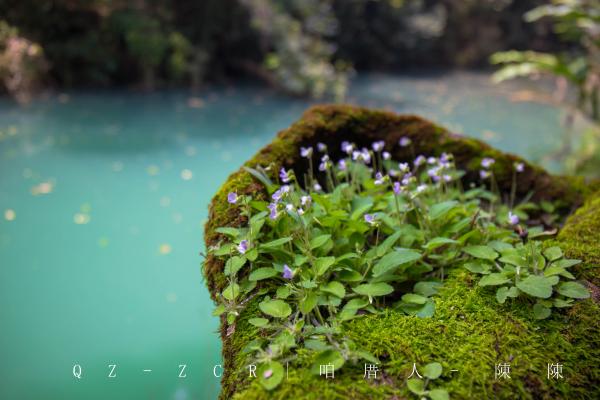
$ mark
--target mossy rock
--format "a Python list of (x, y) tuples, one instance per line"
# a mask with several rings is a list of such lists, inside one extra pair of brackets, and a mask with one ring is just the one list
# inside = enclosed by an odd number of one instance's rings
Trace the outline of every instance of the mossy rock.
[[(474, 284), (471, 275), (457, 269), (451, 273), (436, 301), (436, 311), (433, 318), (424, 319), (389, 310), (381, 314), (367, 316), (344, 323), (345, 334), (363, 348), (377, 356), (382, 362), (383, 376), (376, 383), (364, 380), (362, 366), (345, 365), (330, 381), (311, 374), (312, 353), (300, 350), (283, 383), (272, 392), (267, 392), (248, 375), (249, 356), (241, 351), (244, 346), (259, 335), (258, 330), (247, 322), (258, 314), (256, 300), (249, 301), (235, 325), (228, 327), (223, 319), (221, 329), (224, 363), (221, 398), (250, 399), (388, 399), (417, 398), (407, 390), (406, 381), (414, 363), (421, 366), (437, 360), (444, 366), (444, 373), (434, 386), (446, 387), (452, 398), (600, 399), (600, 311), (598, 290), (600, 271), (600, 183), (586, 184), (582, 179), (554, 176), (516, 156), (499, 151), (478, 140), (457, 135), (421, 118), (348, 106), (316, 106), (306, 112), (300, 120), (284, 131), (244, 165), (270, 167), (274, 174), (280, 167), (293, 168), (299, 177), (308, 167), (305, 160), (299, 157), (300, 146), (315, 146), (318, 141), (327, 144), (334, 159), (343, 139), (368, 147), (374, 140), (384, 140), (397, 161), (413, 159), (416, 153), (436, 156), (446, 152), (454, 154), (457, 166), (467, 172), (463, 183), (477, 181), (480, 160), (485, 157), (495, 158), (494, 172), (501, 190), (507, 192), (511, 186), (513, 163), (525, 162), (525, 171), (517, 176), (517, 195), (521, 197), (533, 192), (533, 201), (548, 200), (561, 203), (563, 215), (571, 214), (557, 238), (547, 243), (559, 243), (569, 257), (576, 257), (584, 261), (574, 272), (592, 288), (593, 296), (569, 309), (554, 312), (548, 320), (532, 321), (529, 305), (518, 303), (499, 305), (492, 293)], [(205, 229), (206, 246), (216, 245), (222, 238), (214, 229), (221, 226), (236, 226), (245, 222), (236, 209), (226, 202), (229, 191), (266, 197), (263, 186), (241, 168), (230, 176), (211, 202), (209, 216)], [(204, 274), (212, 297), (224, 287), (223, 262), (209, 256), (204, 265)], [(494, 380), (494, 365), (503, 362), (511, 363), (511, 380)], [(547, 363), (562, 363), (564, 379), (547, 380)], [(403, 135), (412, 139), (412, 146), (400, 149), (396, 144)]]

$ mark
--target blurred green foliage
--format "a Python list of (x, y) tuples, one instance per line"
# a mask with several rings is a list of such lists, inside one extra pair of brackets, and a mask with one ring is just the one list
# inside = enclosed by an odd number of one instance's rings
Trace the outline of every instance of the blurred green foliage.
[(257, 77), (288, 93), (318, 97), (342, 98), (352, 70), (379, 70), (429, 66), (482, 66), (491, 52), (536, 43), (536, 49), (542, 51), (552, 49), (552, 34), (543, 23), (531, 25), (521, 20), (522, 13), (534, 6), (543, 4), (543, 0), (471, 0), (459, 2), (452, 0), (206, 0), (193, 2), (185, 0), (0, 0), (0, 18), (19, 30), (22, 36), (41, 47), (49, 65), (45, 81), (57, 86), (139, 85), (146, 88), (187, 84), (197, 88), (202, 82), (249, 76)]
[[(533, 22), (543, 19), (551, 19), (555, 33), (565, 42), (575, 44), (566, 51), (559, 53), (545, 53), (533, 51), (510, 51), (495, 53), (491, 58), (492, 63), (504, 66), (493, 75), (497, 82), (518, 77), (537, 77), (545, 74), (556, 78), (560, 86), (568, 85), (575, 95), (573, 110), (586, 116), (592, 122), (581, 132), (572, 132), (577, 130), (570, 126), (571, 132), (564, 142), (557, 155), (564, 164), (567, 172), (600, 177), (600, 0), (553, 0), (548, 4), (535, 8), (525, 14), (525, 21)], [(566, 122), (571, 126), (574, 118), (571, 112)]]

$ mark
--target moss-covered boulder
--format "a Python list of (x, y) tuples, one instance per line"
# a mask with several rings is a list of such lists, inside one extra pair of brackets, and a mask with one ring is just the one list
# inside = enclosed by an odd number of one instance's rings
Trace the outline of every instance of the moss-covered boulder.
[[(245, 164), (251, 167), (259, 165), (278, 171), (280, 167), (293, 168), (299, 177), (307, 168), (306, 160), (299, 157), (299, 148), (322, 142), (335, 152), (344, 139), (366, 147), (376, 139), (396, 144), (401, 137), (409, 137), (414, 145), (397, 149), (393, 158), (399, 161), (413, 159), (416, 153), (438, 156), (443, 152), (454, 154), (457, 166), (468, 172), (463, 179), (466, 184), (476, 180), (481, 159), (489, 156), (495, 158), (494, 172), (501, 190), (507, 191), (511, 188), (513, 164), (520, 161), (526, 164), (525, 172), (518, 175), (517, 196), (533, 195), (534, 201), (550, 200), (558, 204), (563, 215), (570, 215), (557, 237), (548, 243), (558, 243), (569, 257), (580, 258), (583, 262), (575, 271), (580, 279), (586, 280), (593, 293), (593, 297), (542, 321), (533, 321), (527, 309), (514, 304), (500, 304), (482, 288), (474, 284), (471, 275), (459, 270), (452, 272), (436, 300), (436, 312), (434, 318), (419, 318), (391, 310), (346, 322), (344, 328), (348, 337), (382, 360), (382, 379), (375, 382), (363, 380), (363, 365), (347, 365), (335, 374), (335, 380), (326, 380), (309, 372), (313, 354), (299, 349), (297, 360), (290, 364), (286, 379), (276, 390), (267, 393), (248, 373), (249, 356), (243, 352), (244, 346), (258, 336), (258, 330), (247, 321), (257, 315), (257, 302), (250, 299), (234, 326), (222, 325), (224, 368), (221, 397), (241, 399), (291, 398), (322, 399), (395, 399), (416, 397), (405, 386), (413, 366), (439, 361), (444, 369), (440, 385), (448, 390), (452, 398), (600, 399), (600, 310), (598, 289), (600, 274), (600, 184), (585, 184), (581, 179), (553, 176), (513, 155), (501, 152), (477, 140), (453, 134), (441, 127), (415, 116), (401, 116), (390, 113), (347, 106), (319, 106), (311, 109), (297, 122), (283, 132)], [(206, 246), (213, 246), (221, 240), (217, 227), (239, 225), (245, 222), (236, 208), (229, 205), (226, 198), (229, 192), (266, 196), (262, 185), (241, 168), (230, 176), (211, 202), (209, 218), (205, 228)], [(224, 288), (223, 263), (209, 255), (204, 266), (205, 278), (212, 296)], [(511, 363), (511, 379), (495, 380), (495, 364)], [(563, 379), (547, 379), (548, 364), (562, 364)]]

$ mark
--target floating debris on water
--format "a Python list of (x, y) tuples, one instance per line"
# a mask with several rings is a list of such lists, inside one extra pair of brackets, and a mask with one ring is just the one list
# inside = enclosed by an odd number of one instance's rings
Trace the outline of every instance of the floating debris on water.
[(75, 224), (81, 225), (86, 224), (90, 222), (91, 218), (89, 214), (81, 213), (76, 213), (73, 218)]
[(191, 180), (193, 176), (193, 175), (192, 171), (188, 169), (185, 169), (181, 171), (181, 178), (184, 180)]
[(167, 254), (171, 253), (172, 249), (171, 245), (167, 244), (168, 243), (164, 243), (160, 245), (159, 249), (159, 253), (163, 255), (167, 255)]
[(160, 205), (163, 207), (167, 207), (171, 204), (171, 200), (170, 197), (166, 196), (162, 196), (160, 200)]
[(40, 195), (50, 194), (53, 190), (54, 189), (54, 185), (51, 181), (46, 181), (32, 187), (31, 190), (31, 194), (35, 196)]
[(4, 216), (7, 221), (14, 221), (16, 217), (16, 212), (12, 209), (8, 209), (4, 211)]
[(175, 303), (177, 301), (177, 297), (176, 293), (168, 293), (166, 296), (166, 298), (167, 302), (171, 303)]
[(204, 102), (201, 98), (195, 97), (189, 97), (187, 101), (187, 106), (191, 108), (201, 108), (203, 107), (205, 103)]
[(185, 148), (185, 154), (190, 157), (195, 156), (197, 152), (195, 147), (190, 145)]
[(149, 175), (153, 176), (158, 174), (160, 170), (160, 169), (158, 166), (154, 165), (149, 165), (146, 170)]
[(178, 213), (175, 213), (171, 216), (173, 217), (173, 221), (177, 224), (181, 223), (183, 221), (183, 217), (182, 214)]

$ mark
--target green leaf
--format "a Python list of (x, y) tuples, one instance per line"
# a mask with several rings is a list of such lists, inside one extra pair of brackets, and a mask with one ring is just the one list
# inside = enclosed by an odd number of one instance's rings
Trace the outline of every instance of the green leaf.
[(464, 267), (471, 272), (481, 274), (489, 274), (491, 269), (490, 265), (484, 262), (478, 261), (465, 262)]
[(249, 323), (259, 328), (268, 325), (269, 321), (268, 319), (264, 318), (252, 318), (248, 320)]
[(291, 313), (291, 308), (288, 304), (281, 300), (263, 300), (259, 305), (260, 310), (266, 314), (278, 318), (283, 318), (288, 317)]
[(353, 291), (361, 295), (370, 296), (383, 296), (389, 294), (393, 292), (393, 287), (386, 283), (382, 282), (376, 283), (363, 284), (353, 288)]
[(517, 288), (518, 288), (525, 293), (535, 297), (542, 298), (549, 298), (552, 294), (552, 285), (557, 281), (551, 278), (558, 278), (556, 277), (546, 277), (534, 275), (531, 275), (526, 278), (516, 283)]
[(436, 379), (441, 375), (442, 371), (442, 365), (438, 362), (433, 362), (426, 365), (425, 366), (423, 370), (423, 375), (431, 379)]
[(429, 396), (431, 400), (449, 400), (449, 395), (447, 391), (443, 389), (433, 389), (429, 391), (428, 396)]
[(248, 278), (251, 281), (257, 281), (270, 278), (275, 276), (278, 275), (278, 271), (277, 271), (273, 268), (269, 267), (265, 267), (263, 268), (259, 268), (251, 272)]
[(329, 234), (323, 234), (325, 235), (321, 235), (314, 238), (310, 241), (310, 247), (311, 249), (315, 249), (320, 247), (324, 245), (331, 237), (331, 235)]
[(398, 240), (404, 231), (400, 230), (399, 230), (394, 233), (385, 239), (377, 248), (376, 253), (377, 257), (381, 257), (385, 255), (394, 245)]
[(535, 318), (539, 320), (547, 318), (551, 313), (551, 309), (542, 305), (538, 303), (536, 303), (533, 307), (533, 313)]
[(316, 270), (317, 275), (323, 275), (335, 262), (335, 257), (329, 256), (331, 257), (321, 257), (316, 259), (314, 263), (314, 266)]
[(322, 352), (317, 355), (313, 364), (311, 368), (311, 372), (316, 375), (318, 375), (320, 371), (320, 365), (325, 365), (332, 364), (334, 369), (334, 374), (338, 370), (344, 365), (345, 361), (341, 354), (335, 350), (328, 349)]
[(222, 293), (223, 297), (224, 297), (228, 300), (232, 301), (234, 299), (239, 295), (240, 291), (239, 285), (235, 283), (231, 284), (224, 289)]
[(218, 305), (212, 313), (213, 316), (218, 316), (222, 314), (226, 311), (226, 309), (224, 305)]
[(496, 298), (498, 302), (498, 303), (503, 304), (505, 301), (508, 295), (508, 291), (509, 291), (508, 287), (499, 287), (496, 293)]
[(510, 281), (507, 277), (500, 273), (491, 273), (491, 274), (483, 276), (477, 285), (482, 286), (495, 286), (504, 284)]
[(412, 378), (407, 380), (407, 386), (409, 390), (413, 393), (417, 395), (423, 395), (427, 392), (424, 391), (424, 384), (423, 380), (415, 378)]
[(336, 297), (343, 298), (345, 295), (345, 289), (343, 285), (339, 282), (335, 281), (332, 281), (320, 287), (321, 291), (329, 293), (335, 295)]
[(447, 244), (454, 244), (458, 243), (457, 241), (449, 238), (443, 237), (437, 237), (432, 239), (423, 246), (424, 248), (428, 250), (432, 250)]
[(291, 291), (289, 287), (287, 286), (282, 286), (277, 289), (276, 294), (277, 298), (282, 299), (286, 299), (291, 293)]
[(239, 229), (231, 227), (220, 227), (215, 229), (215, 231), (219, 233), (224, 234), (233, 238), (237, 237), (238, 236), (240, 232)]
[(414, 284), (413, 291), (426, 297), (428, 297), (437, 294), (438, 290), (443, 285), (439, 282), (431, 281), (421, 281)]
[(373, 269), (373, 275), (378, 276), (382, 275), (394, 269), (403, 264), (406, 264), (417, 260), (421, 258), (421, 254), (419, 252), (409, 249), (405, 249), (399, 248), (381, 258), (375, 265)]
[(227, 260), (225, 266), (224, 271), (223, 273), (228, 276), (236, 274), (239, 271), (246, 261), (247, 260), (243, 257), (237, 256), (233, 256)]
[(318, 298), (318, 297), (315, 292), (310, 292), (302, 302), (301, 300), (299, 307), (300, 311), (304, 314), (307, 314), (312, 311), (317, 304)]
[(293, 239), (290, 237), (283, 237), (285, 238), (280, 238), (260, 245), (261, 250), (262, 249), (270, 249), (279, 247), (286, 243), (290, 242)]
[(411, 293), (407, 293), (402, 296), (402, 301), (406, 303), (420, 304), (424, 304), (429, 300), (425, 297), (417, 294)]
[(490, 260), (494, 260), (498, 257), (498, 253), (495, 250), (488, 246), (475, 245), (473, 246), (468, 246), (463, 249), (463, 251), (472, 256), (478, 258)]
[(560, 259), (563, 255), (562, 251), (559, 246), (555, 246), (547, 248), (543, 251), (543, 255), (545, 256), (548, 261), (554, 261)]
[(578, 264), (581, 263), (581, 260), (571, 259), (562, 259), (554, 262), (553, 265), (561, 267), (565, 269)]
[(270, 179), (265, 173), (249, 167), (243, 166), (242, 168), (264, 184), (268, 191), (271, 192), (274, 186), (273, 182)]
[(557, 287), (557, 291), (562, 295), (573, 298), (580, 299), (590, 298), (590, 293), (586, 287), (579, 283), (575, 282), (564, 282)]
[(337, 274), (339, 280), (347, 282), (357, 282), (362, 280), (362, 275), (356, 271), (354, 270), (348, 270), (344, 269)]
[(430, 220), (434, 220), (444, 216), (450, 212), (458, 203), (457, 201), (451, 200), (445, 202), (439, 203), (432, 206), (429, 210), (429, 216)]
[(257, 370), (257, 377), (261, 385), (268, 391), (275, 389), (279, 385), (283, 379), (284, 375), (284, 368), (279, 362), (275, 361), (271, 361), (261, 365)]

